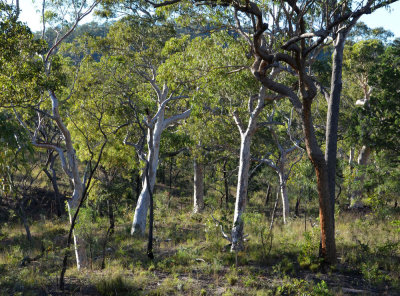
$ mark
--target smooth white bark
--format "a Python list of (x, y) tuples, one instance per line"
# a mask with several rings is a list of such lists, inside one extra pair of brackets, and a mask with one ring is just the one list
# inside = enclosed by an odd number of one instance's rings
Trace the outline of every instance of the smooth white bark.
[[(242, 216), (244, 212), (246, 204), (247, 196), (249, 173), (251, 154), (250, 148), (252, 137), (257, 127), (257, 119), (260, 113), (265, 106), (264, 101), (266, 97), (265, 90), (262, 86), (258, 95), (250, 97), (248, 105), (249, 119), (246, 130), (236, 111), (233, 114), (234, 120), (239, 130), (241, 138), (239, 163), (239, 167), (237, 189), (236, 195), (234, 217), (231, 235), (231, 251), (234, 252), (239, 251), (243, 249), (243, 228), (244, 226)], [(255, 109), (253, 105), (257, 99), (257, 104)]]
[[(155, 115), (148, 124), (148, 136), (147, 141), (148, 153), (147, 160), (149, 163), (149, 181), (152, 192), (156, 181), (156, 175), (159, 159), (159, 153), (161, 137), (163, 130), (169, 126), (180, 120), (185, 119), (190, 115), (191, 111), (190, 109), (165, 119), (165, 108), (168, 102), (177, 99), (184, 98), (183, 96), (173, 97), (167, 97), (169, 92), (168, 87), (164, 84), (162, 91), (157, 85), (154, 80), (150, 81), (150, 82), (157, 95), (158, 101), (158, 110)], [(149, 189), (146, 180), (144, 179), (142, 188), (135, 211), (132, 223), (131, 234), (137, 234), (142, 235), (145, 233), (146, 223), (146, 219), (150, 200)], [(150, 144), (149, 141), (153, 141)]]
[(280, 189), (282, 202), (282, 206), (283, 222), (285, 225), (287, 222), (287, 220), (289, 216), (289, 202), (286, 183), (287, 182), (286, 177), (283, 171), (279, 171), (279, 175)]
[[(32, 136), (32, 144), (37, 147), (46, 149), (55, 150), (59, 155), (63, 171), (68, 177), (73, 188), (73, 192), (72, 196), (68, 201), (68, 208), (70, 223), (75, 212), (82, 198), (84, 189), (84, 182), (80, 177), (78, 165), (78, 161), (72, 140), (70, 132), (64, 123), (59, 112), (59, 102), (54, 92), (49, 91), (49, 95), (52, 105), (52, 118), (57, 126), (64, 140), (65, 147), (58, 146), (50, 143), (38, 143), (37, 140), (39, 129), (40, 131), (43, 118), (39, 115), (38, 125)], [(74, 247), (77, 266), (78, 270), (87, 266), (86, 252), (84, 243), (74, 231)], [(19, 121), (27, 130), (29, 130), (26, 126), (23, 121), (14, 110)]]
[[(65, 158), (63, 152), (59, 151), (61, 162), (64, 171), (70, 179), (73, 186), (73, 193), (71, 198), (68, 202), (68, 208), (70, 223), (72, 223), (72, 218), (82, 198), (84, 189), (84, 185), (80, 177), (80, 173), (78, 167), (78, 161), (75, 150), (73, 146), (71, 135), (68, 129), (63, 122), (59, 113), (59, 103), (57, 98), (53, 92), (49, 92), (52, 103), (52, 109), (53, 117), (64, 138), (66, 149), (66, 153), (67, 157)], [(74, 246), (77, 268), (79, 270), (83, 267), (87, 267), (87, 261), (86, 250), (84, 242), (77, 234), (75, 230), (73, 234), (74, 242)]]
[[(83, 268), (87, 267), (88, 262), (87, 257), (85, 243), (81, 238), (76, 232), (77, 231), (73, 230), (73, 235), (74, 249), (77, 268), (80, 271), (82, 267)], [(70, 224), (71, 223), (75, 212), (77, 208), (78, 204), (72, 200), (68, 200), (67, 205)]]
[[(156, 113), (158, 117), (153, 130), (150, 126), (148, 129), (148, 135), (153, 134), (153, 137), (148, 136), (148, 141), (152, 138), (153, 142), (151, 146), (149, 142), (147, 147), (151, 147), (148, 152), (147, 160), (149, 163), (149, 179), (152, 192), (154, 188), (159, 158), (159, 152), (161, 136), (163, 130), (164, 114), (164, 107), (161, 111)], [(145, 234), (146, 221), (147, 213), (150, 199), (149, 190), (146, 180), (144, 180), (142, 184), (142, 188), (135, 211), (131, 230), (131, 234), (137, 233), (140, 234)]]
[(231, 251), (238, 251), (243, 249), (243, 221), (242, 216), (245, 209), (247, 197), (248, 184), (249, 174), (250, 160), (250, 156), (251, 134), (247, 132), (248, 133), (241, 134), (241, 138), (240, 157), (239, 164), (238, 181), (237, 188), (235, 205), (234, 218), (232, 230), (232, 242)]

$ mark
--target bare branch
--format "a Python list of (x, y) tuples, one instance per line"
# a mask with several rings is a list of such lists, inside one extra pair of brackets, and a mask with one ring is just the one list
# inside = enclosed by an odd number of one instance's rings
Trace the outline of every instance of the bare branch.
[(175, 115), (172, 116), (164, 120), (163, 127), (164, 128), (168, 127), (169, 126), (175, 122), (185, 119), (189, 117), (191, 113), (191, 109), (188, 109), (182, 113)]
[(169, 98), (163, 101), (162, 102), (159, 107), (157, 112), (150, 121), (149, 125), (150, 124), (152, 127), (157, 120), (161, 112), (164, 111), (165, 108), (168, 103), (173, 100), (178, 100), (184, 98), (188, 98), (188, 96), (178, 96), (174, 97), (170, 96)]
[(232, 114), (233, 117), (235, 122), (238, 127), (241, 134), (245, 133), (244, 132), (244, 126), (238, 114), (238, 112), (239, 111), (235, 110), (234, 111)]
[(86, 16), (92, 12), (92, 11), (100, 2), (101, 1), (97, 0), (88, 8), (88, 10), (82, 14), (78, 13), (78, 14), (74, 23), (70, 29), (52, 46), (48, 52), (47, 51), (46, 57), (44, 62), (47, 63), (51, 55), (56, 48), (60, 45), (62, 41), (68, 37), (75, 29), (80, 21)]

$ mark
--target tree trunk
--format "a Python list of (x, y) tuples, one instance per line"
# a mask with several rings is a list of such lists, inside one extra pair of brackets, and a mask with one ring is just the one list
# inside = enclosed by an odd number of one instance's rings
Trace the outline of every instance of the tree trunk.
[[(77, 234), (75, 230), (73, 230), (73, 234), (74, 248), (75, 255), (77, 268), (79, 270), (81, 270), (81, 268), (86, 268), (88, 264), (88, 261), (86, 251), (86, 246), (84, 240)], [(76, 202), (72, 199), (67, 202), (68, 207), (68, 211), (70, 223), (72, 223), (72, 221), (74, 214), (77, 209), (79, 202), (80, 201)]]
[(194, 198), (193, 213), (197, 213), (202, 211), (204, 207), (204, 202), (203, 171), (203, 165), (197, 161), (196, 157), (193, 162), (194, 164)]
[(136, 183), (135, 189), (136, 195), (136, 202), (137, 202), (140, 196), (140, 193), (142, 188), (141, 183), (142, 185), (142, 179), (140, 174), (140, 170), (137, 174), (135, 183)]
[(346, 32), (338, 32), (334, 45), (334, 49), (332, 61), (333, 62), (332, 66), (331, 89), (328, 105), (327, 121), (326, 128), (326, 144), (325, 159), (327, 166), (329, 189), (329, 194), (331, 202), (331, 215), (334, 216), (335, 200), (335, 189), (336, 169), (337, 147), (337, 138), (339, 114), (340, 102), (342, 87), (342, 76), (343, 56), (344, 46), (346, 38)]
[(250, 155), (251, 133), (247, 132), (241, 134), (241, 140), (240, 155), (239, 168), (237, 189), (235, 206), (233, 227), (232, 230), (232, 242), (231, 251), (238, 251), (243, 249), (243, 224), (242, 215), (245, 209), (246, 202), (247, 198), (248, 182), (249, 169), (250, 165)]
[(30, 243), (32, 242), (32, 238), (28, 222), (26, 216), (25, 210), (24, 208), (25, 198), (21, 201), (20, 206), (20, 217), (25, 229), (26, 233), (27, 239)]
[[(68, 208), (70, 223), (72, 223), (72, 218), (83, 196), (84, 184), (81, 179), (78, 167), (78, 161), (75, 150), (73, 146), (71, 135), (68, 129), (63, 122), (59, 113), (59, 102), (53, 91), (48, 91), (52, 102), (52, 109), (53, 117), (58, 127), (64, 138), (67, 157), (65, 160), (64, 153), (61, 148), (57, 148), (63, 169), (73, 186), (73, 193), (71, 198), (68, 202)], [(77, 268), (79, 271), (82, 267), (86, 267), (88, 262), (87, 259), (84, 241), (74, 232), (74, 246), (76, 258)]]
[(279, 183), (282, 201), (282, 205), (283, 223), (286, 224), (287, 222), (287, 220), (289, 216), (289, 203), (286, 184), (286, 179), (284, 174), (283, 171), (279, 171)]
[(332, 207), (332, 201), (330, 197), (328, 171), (324, 156), (318, 144), (315, 133), (311, 115), (311, 100), (303, 100), (303, 109), (302, 116), (303, 128), (305, 136), (306, 151), (314, 167), (316, 174), (319, 199), (319, 213), (321, 233), (321, 255), (325, 262), (332, 264), (336, 262), (336, 253), (334, 217)]
[[(349, 156), (349, 160), (350, 174), (351, 178), (353, 175), (354, 163), (354, 151), (355, 151), (354, 147), (351, 147), (350, 149)], [(352, 178), (350, 183), (349, 181), (348, 190), (349, 204), (349, 208), (351, 207), (353, 191), (352, 189), (353, 187), (353, 181)]]
[[(362, 197), (363, 190), (362, 189), (364, 184), (365, 174), (365, 166), (367, 165), (369, 157), (371, 152), (371, 148), (368, 146), (364, 145), (360, 151), (359, 156), (357, 161), (359, 169), (358, 172), (359, 175), (355, 178), (355, 183), (359, 183), (357, 185), (357, 189), (352, 192), (351, 197), (350, 208), (354, 209), (358, 208), (362, 208), (364, 206), (361, 199)], [(360, 173), (360, 169), (361, 167), (361, 171)]]
[(267, 206), (271, 193), (271, 187), (269, 183), (268, 184), (267, 191), (265, 201), (265, 206)]
[(301, 216), (299, 214), (299, 210), (301, 198), (301, 192), (300, 194), (297, 198), (295, 208), (295, 216), (297, 217)]
[[(153, 193), (154, 186), (156, 179), (156, 174), (158, 165), (160, 142), (163, 129), (164, 115), (164, 111), (161, 111), (157, 120), (155, 124), (154, 130), (149, 128), (148, 131), (148, 144), (149, 149), (147, 161), (149, 162), (149, 182), (147, 182), (145, 177), (142, 184), (142, 188), (135, 211), (131, 231), (131, 235), (135, 234), (144, 235), (145, 233), (146, 222), (147, 212), (149, 207), (150, 197), (148, 187), (148, 183), (150, 186)], [(153, 136), (149, 136), (151, 132)], [(152, 143), (149, 142), (152, 138)]]
[(152, 260), (154, 259), (153, 248), (153, 236), (154, 216), (154, 202), (153, 198), (152, 187), (149, 183), (148, 165), (147, 163), (146, 174), (146, 178), (145, 178), (148, 185), (149, 191), (148, 190), (149, 198), (149, 204), (150, 208), (149, 219), (149, 232), (148, 239), (147, 254), (148, 258)]

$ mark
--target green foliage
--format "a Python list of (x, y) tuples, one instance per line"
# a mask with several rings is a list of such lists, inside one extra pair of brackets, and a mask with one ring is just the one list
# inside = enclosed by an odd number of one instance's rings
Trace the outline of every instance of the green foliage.
[(319, 247), (319, 227), (315, 227), (310, 231), (306, 231), (303, 233), (304, 241), (300, 243), (301, 250), (298, 256), (298, 261), (301, 268), (308, 268), (313, 271), (319, 268), (320, 260), (318, 255)]
[(399, 128), (400, 124), (399, 119), (400, 110), (397, 102), (398, 92), (400, 88), (399, 80), (400, 75), (399, 58), (400, 42), (396, 41), (387, 47), (384, 52), (379, 52), (379, 62), (374, 61), (374, 64), (364, 71), (369, 75), (370, 85), (374, 90), (371, 96), (370, 102), (363, 107), (358, 109), (355, 113), (354, 123), (353, 126), (357, 128), (354, 133), (365, 143), (376, 149), (389, 149), (399, 153), (398, 149), (399, 145), (397, 137), (392, 136), (399, 133)]
[(319, 296), (329, 296), (333, 295), (331, 294), (327, 285), (325, 281), (322, 280), (322, 281), (317, 284), (317, 285), (313, 287), (312, 295)]
[(227, 281), (229, 285), (233, 286), (238, 283), (239, 278), (238, 271), (233, 267), (231, 267), (230, 272), (225, 275)]
[(388, 280), (389, 279), (387, 275), (382, 272), (379, 268), (379, 264), (377, 263), (362, 263), (360, 269), (364, 277), (368, 282), (376, 284), (380, 284)]
[(1, 196), (6, 195), (11, 192), (15, 193), (14, 175), (23, 165), (27, 163), (27, 159), (32, 155), (33, 151), (30, 141), (26, 132), (7, 111), (0, 112), (0, 184), (1, 188), (0, 189)]
[[(35, 123), (34, 112), (26, 111), (27, 102), (41, 102), (39, 106), (51, 114), (51, 107), (44, 90), (55, 90), (60, 99), (60, 111), (72, 136), (82, 170), (90, 159), (98, 154), (102, 142), (106, 136), (109, 144), (105, 149), (103, 161), (90, 188), (89, 198), (82, 210), (76, 230), (86, 243), (94, 269), (98, 268), (108, 222), (105, 216), (111, 203), (118, 222), (114, 234), (108, 239), (106, 251), (107, 271), (87, 271), (84, 278), (69, 266), (67, 277), (72, 290), (83, 286), (96, 289), (103, 295), (150, 295), (183, 294), (205, 295), (217, 291), (227, 294), (328, 295), (337, 270), (331, 270), (329, 288), (325, 281), (306, 282), (307, 277), (319, 278), (314, 272), (320, 269), (319, 248), (319, 227), (303, 232), (307, 219), (318, 215), (315, 173), (309, 161), (303, 158), (293, 169), (288, 185), (291, 196), (300, 198), (300, 219), (293, 217), (285, 227), (276, 222), (270, 253), (268, 247), (272, 234), (268, 230), (271, 204), (265, 204), (265, 182), (275, 185), (273, 172), (263, 168), (256, 172), (251, 180), (247, 212), (244, 218), (249, 239), (244, 252), (238, 254), (238, 268), (231, 267), (236, 260), (212, 215), (221, 222), (224, 231), (229, 234), (233, 204), (230, 200), (222, 211), (227, 179), (228, 200), (234, 190), (232, 184), (237, 175), (238, 131), (230, 115), (236, 110), (244, 123), (248, 120), (248, 97), (259, 91), (259, 85), (249, 70), (254, 62), (247, 43), (231, 31), (219, 30), (234, 24), (233, 10), (222, 7), (194, 7), (187, 1), (173, 7), (160, 9), (151, 17), (141, 10), (150, 6), (142, 1), (112, 1), (102, 1), (102, 16), (115, 16), (115, 6), (128, 5), (134, 16), (121, 17), (111, 25), (85, 25), (69, 36), (51, 59), (51, 71), (45, 72), (41, 56), (53, 43), (58, 32), (65, 32), (67, 25), (58, 8), (62, 5), (72, 12), (71, 2), (53, 1), (44, 14), (46, 23), (55, 27), (44, 34), (48, 44), (39, 38), (35, 39), (27, 27), (18, 22), (12, 9), (2, 4), (0, 12), (0, 95), (1, 105), (17, 104), (17, 110), (25, 121)], [(374, 213), (357, 221), (354, 217), (336, 224), (341, 261), (362, 284), (362, 277), (377, 289), (386, 284), (395, 290), (400, 270), (398, 266), (400, 234), (398, 211), (392, 205), (398, 198), (400, 190), (398, 159), (399, 113), (398, 109), (399, 75), (399, 40), (387, 45), (381, 37), (391, 35), (381, 30), (371, 31), (358, 27), (376, 38), (353, 43), (346, 50), (345, 94), (343, 101), (348, 111), (341, 118), (341, 133), (351, 127), (351, 139), (344, 135), (339, 144), (338, 172), (344, 172), (345, 181), (336, 183), (346, 189), (364, 186), (366, 203)], [(161, 88), (165, 84), (173, 95), (184, 95), (188, 99), (169, 102), (166, 117), (191, 107), (193, 116), (179, 127), (172, 126), (165, 130), (161, 144), (160, 163), (164, 180), (169, 164), (171, 181), (169, 192), (163, 178), (158, 179), (155, 190), (155, 258), (152, 262), (144, 256), (145, 238), (132, 239), (129, 234), (134, 192), (137, 186), (131, 186), (143, 167), (132, 149), (122, 143), (127, 136), (136, 143), (142, 134), (138, 126), (148, 116), (153, 116), (158, 108), (154, 83)], [(68, 225), (53, 227), (33, 221), (34, 244), (42, 243), (46, 251), (44, 256), (25, 268), (18, 265), (25, 256), (35, 256), (39, 251), (37, 245), (29, 246), (23, 236), (21, 227), (14, 229), (8, 224), (2, 224), (0, 263), (0, 290), (10, 295), (40, 292), (40, 286), (52, 289), (59, 268)], [(29, 137), (10, 113), (2, 110), (0, 114), (0, 151), (1, 203), (10, 191), (10, 172), (18, 179), (20, 185), (24, 175), (32, 175), (25, 163), (36, 164), (44, 155), (32, 158)], [(191, 164), (193, 156), (205, 165), (206, 208), (204, 213), (191, 214)], [(352, 170), (348, 167), (344, 149), (367, 144), (379, 152), (372, 155), (373, 165), (365, 169), (366, 176), (364, 184), (355, 184), (356, 167)], [(276, 135), (284, 144), (289, 143), (286, 120), (292, 110), (290, 104), (283, 100), (266, 106), (265, 113), (275, 111), (273, 119), (284, 124), (276, 127)], [(322, 84), (329, 84), (331, 49), (328, 45), (319, 55), (311, 70)], [(271, 157), (279, 157), (278, 151), (270, 146), (271, 138), (267, 129), (261, 127), (252, 144), (253, 156), (269, 153)], [(355, 110), (352, 123), (348, 121), (354, 100), (361, 98), (360, 80), (374, 88), (369, 104)], [(313, 107), (319, 140), (325, 138), (324, 123), (326, 105), (322, 103)], [(280, 73), (279, 81), (296, 88), (296, 77)], [(301, 126), (295, 116), (292, 122), (292, 134), (301, 139)], [(277, 50), (288, 37), (275, 32)], [(64, 189), (69, 187), (67, 177), (57, 177)], [(55, 133), (50, 138), (63, 147), (62, 139)], [(185, 153), (172, 157), (168, 155), (186, 146)], [(251, 22), (245, 22), (239, 12), (244, 30), (252, 27)], [(176, 23), (200, 27), (195, 30), (179, 27)], [(348, 217), (341, 207), (338, 217)], [(321, 9), (316, 7), (314, 16), (321, 15)], [(261, 114), (260, 121), (268, 121), (266, 114)], [(269, 9), (272, 2), (259, 4)], [(52, 128), (46, 125), (39, 133)], [(47, 182), (41, 177), (40, 187)]]
[(273, 266), (273, 270), (275, 274), (282, 276), (290, 274), (294, 274), (295, 270), (294, 269), (294, 265), (292, 261), (289, 258), (285, 257), (280, 261), (280, 262)]
[(18, 20), (15, 13), (11, 7), (1, 2), (0, 7), (0, 83), (2, 89), (0, 96), (0, 105), (23, 104), (37, 99), (44, 88), (49, 82), (44, 72), (43, 63), (39, 55), (43, 53), (45, 48), (45, 43), (41, 40), (35, 40), (28, 27)]
[(324, 296), (332, 296), (327, 285), (323, 280), (316, 285), (315, 286), (308, 282), (304, 280), (285, 278), (285, 283), (277, 288), (274, 295), (301, 295)]

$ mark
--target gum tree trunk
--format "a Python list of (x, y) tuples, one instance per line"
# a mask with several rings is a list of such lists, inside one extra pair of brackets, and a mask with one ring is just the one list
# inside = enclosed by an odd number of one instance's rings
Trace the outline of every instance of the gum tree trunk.
[[(147, 160), (149, 164), (149, 182), (146, 182), (146, 178), (143, 178), (142, 188), (135, 211), (132, 224), (131, 235), (135, 234), (144, 235), (146, 226), (146, 219), (150, 201), (150, 197), (148, 184), (149, 184), (152, 194), (156, 179), (156, 172), (158, 167), (160, 143), (162, 133), (165, 128), (180, 120), (185, 119), (190, 115), (192, 109), (189, 109), (180, 114), (174, 115), (168, 118), (164, 118), (166, 105), (169, 101), (183, 98), (182, 96), (176, 97), (168, 96), (169, 89), (165, 84), (162, 90), (157, 86), (154, 80), (151, 80), (150, 83), (157, 94), (158, 102), (158, 110), (152, 119), (148, 121), (147, 125), (148, 131), (147, 143), (148, 151), (148, 155)], [(132, 144), (127, 142), (125, 138), (124, 144)]]
[(232, 242), (231, 251), (238, 251), (243, 249), (243, 224), (242, 215), (245, 209), (247, 197), (248, 183), (249, 172), (250, 162), (250, 155), (251, 135), (247, 132), (241, 135), (241, 142), (240, 153), (239, 168), (237, 189), (235, 205), (233, 226), (232, 229)]
[(319, 213), (321, 233), (321, 255), (327, 263), (335, 264), (336, 258), (336, 252), (334, 218), (331, 201), (329, 187), (330, 182), (329, 181), (328, 171), (324, 156), (319, 146), (316, 138), (311, 116), (311, 101), (303, 100), (303, 112), (302, 116), (303, 128), (305, 136), (306, 151), (315, 169), (317, 180), (317, 187), (319, 199)]
[[(81, 238), (76, 232), (77, 231), (73, 230), (73, 235), (74, 249), (76, 261), (77, 269), (80, 270), (87, 267), (88, 262), (85, 243)], [(72, 200), (68, 200), (67, 205), (70, 224), (72, 221), (74, 214), (77, 209), (79, 202), (75, 202), (79, 200), (75, 200), (71, 199)]]
[[(59, 101), (53, 91), (49, 91), (49, 95), (52, 103), (52, 118), (57, 126), (64, 139), (65, 147), (62, 147), (47, 143), (37, 143), (37, 132), (40, 128), (43, 120), (39, 118), (38, 127), (35, 132), (32, 139), (32, 144), (37, 147), (57, 151), (60, 158), (62, 168), (64, 172), (68, 177), (73, 188), (73, 192), (72, 196), (68, 201), (68, 210), (70, 221), (70, 223), (83, 195), (84, 187), (85, 182), (81, 180), (78, 165), (78, 161), (75, 150), (73, 146), (71, 135), (68, 129), (65, 125), (59, 113)], [(88, 263), (84, 241), (80, 239), (75, 230), (73, 235), (74, 243), (74, 248), (76, 257), (77, 269), (86, 268)]]
[(196, 157), (193, 162), (194, 166), (194, 198), (193, 213), (197, 213), (202, 211), (204, 207), (204, 197), (203, 170), (203, 165), (197, 161)]
[[(81, 179), (78, 167), (78, 161), (75, 150), (73, 147), (71, 135), (68, 129), (64, 124), (59, 113), (59, 103), (55, 94), (51, 91), (49, 92), (52, 103), (52, 109), (53, 117), (58, 127), (64, 138), (66, 154), (66, 160), (64, 156), (64, 152), (62, 148), (55, 148), (58, 152), (61, 162), (63, 170), (69, 178), (73, 187), (73, 193), (71, 199), (68, 200), (68, 210), (70, 222), (72, 222), (72, 218), (82, 198), (84, 187), (84, 183)], [(73, 235), (77, 269), (86, 268), (88, 263), (85, 244), (75, 231), (74, 231)]]
[(280, 189), (282, 201), (282, 205), (283, 223), (286, 224), (287, 222), (287, 220), (289, 216), (289, 201), (288, 196), (286, 183), (286, 179), (284, 174), (283, 171), (279, 171), (279, 177)]
[(148, 147), (152, 147), (152, 149), (149, 149), (147, 160), (149, 163), (149, 182), (147, 182), (145, 177), (142, 184), (142, 189), (138, 200), (134, 215), (131, 231), (132, 236), (135, 233), (140, 234), (144, 234), (145, 232), (147, 212), (149, 207), (150, 198), (148, 184), (150, 184), (152, 193), (154, 188), (159, 158), (159, 152), (161, 136), (163, 129), (164, 113), (164, 109), (159, 113), (159, 117), (156, 122), (154, 129), (148, 128), (148, 135), (152, 132), (153, 136), (148, 138), (148, 142), (152, 138), (153, 143), (147, 143)]
[[(236, 252), (243, 249), (243, 228), (244, 226), (242, 216), (246, 205), (248, 185), (251, 154), (250, 148), (252, 137), (257, 127), (257, 118), (265, 106), (264, 103), (266, 95), (264, 86), (262, 87), (258, 95), (250, 97), (248, 104), (249, 120), (246, 129), (244, 126), (240, 118), (236, 112), (233, 113), (233, 116), (240, 133), (241, 139), (239, 162), (238, 180), (235, 204), (234, 217), (231, 233), (231, 252)], [(254, 109), (254, 101), (257, 100), (257, 105)]]

